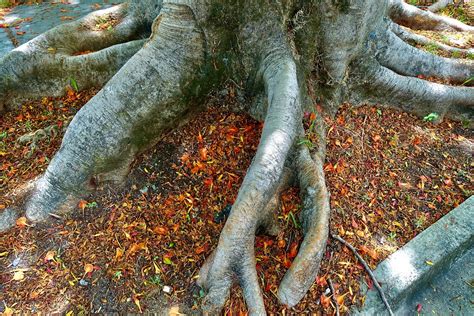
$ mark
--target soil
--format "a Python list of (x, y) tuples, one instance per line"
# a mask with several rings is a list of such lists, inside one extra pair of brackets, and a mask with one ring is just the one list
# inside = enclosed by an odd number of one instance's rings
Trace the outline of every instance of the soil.
[[(232, 112), (229, 105), (236, 103), (230, 92), (224, 98), (214, 99), (200, 116), (167, 135), (156, 145), (137, 159), (126, 184), (120, 188), (103, 187), (79, 203), (75, 212), (63, 219), (55, 219), (52, 225), (34, 227), (20, 219), (13, 230), (0, 235), (1, 288), (0, 299), (8, 308), (20, 312), (108, 313), (113, 312), (162, 312), (173, 306), (186, 313), (197, 312), (204, 293), (194, 284), (199, 268), (216, 244), (225, 219), (222, 214), (234, 201), (240, 184), (256, 150), (262, 125), (244, 114)], [(437, 125), (394, 110), (369, 106), (357, 108), (345, 104), (333, 120), (328, 120), (328, 153), (325, 169), (331, 196), (332, 215), (331, 231), (342, 236), (359, 250), (372, 267), (474, 193), (473, 174), (474, 132), (463, 127), (461, 123), (446, 121)], [(277, 237), (259, 236), (256, 241), (257, 265), (268, 311), (278, 313), (322, 312), (334, 313), (327, 292), (327, 279), (333, 281), (342, 312), (364, 300), (359, 294), (359, 281), (363, 279), (372, 286), (362, 267), (348, 250), (333, 240), (329, 242), (319, 275), (309, 293), (299, 305), (290, 310), (278, 304), (275, 293), (279, 282), (295, 256), (302, 237), (298, 217), (300, 202), (297, 188), (292, 188), (283, 194), (279, 218), (283, 232)], [(36, 148), (31, 154), (31, 143), (19, 144), (17, 140), (24, 134), (56, 124), (63, 127), (72, 115), (96, 92), (70, 92), (66, 98), (48, 98), (26, 104), (20, 110), (7, 114), (0, 123), (2, 129), (1, 186), (0, 209), (12, 205), (11, 193), (43, 172), (59, 144), (64, 129), (58, 128), (58, 134), (37, 141)], [(235, 287), (224, 314), (246, 313), (239, 288)], [(308, 126), (315, 116), (307, 113)], [(164, 286), (171, 287), (171, 294), (163, 292)]]

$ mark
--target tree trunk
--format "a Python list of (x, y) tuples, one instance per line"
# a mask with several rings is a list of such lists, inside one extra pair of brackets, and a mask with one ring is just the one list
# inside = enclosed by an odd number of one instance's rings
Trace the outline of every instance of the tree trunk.
[[(275, 234), (274, 214), (280, 194), (293, 178), (300, 186), (303, 204), (302, 218), (305, 237), (298, 255), (282, 281), (278, 293), (281, 303), (293, 306), (301, 300), (315, 279), (328, 237), (329, 197), (324, 178), (325, 136), (324, 116), (335, 114), (342, 103), (377, 103), (415, 113), (422, 116), (437, 112), (439, 121), (445, 116), (473, 122), (474, 88), (447, 86), (423, 80), (416, 77), (436, 77), (462, 83), (474, 76), (474, 63), (441, 58), (421, 51), (406, 43), (397, 23), (416, 28), (439, 29), (454, 29), (472, 32), (474, 28), (421, 10), (396, 0), (251, 1), (209, 0), (134, 0), (127, 4), (90, 14), (81, 20), (52, 30), (19, 47), (0, 60), (0, 109), (9, 110), (26, 98), (61, 94), (72, 76), (80, 88), (105, 84), (102, 90), (81, 109), (69, 126), (59, 150), (45, 173), (36, 183), (25, 206), (27, 219), (34, 222), (48, 220), (52, 214), (72, 211), (80, 198), (104, 182), (122, 183), (135, 156), (156, 143), (162, 135), (199, 111), (202, 98), (230, 79), (241, 84), (242, 94), (246, 96), (248, 113), (265, 122), (259, 147), (245, 178), (216, 248), (201, 270), (199, 284), (208, 291), (202, 309), (211, 313), (219, 311), (224, 304), (236, 275), (242, 289), (251, 315), (266, 314), (255, 268), (254, 239), (260, 228)], [(306, 136), (302, 121), (304, 112), (316, 112), (315, 128), (319, 142), (310, 150), (298, 140)], [(96, 20), (106, 18), (114, 21), (113, 30), (95, 30)], [(4, 222), (14, 223), (15, 206), (2, 213)], [(77, 52), (94, 51), (78, 57)]]

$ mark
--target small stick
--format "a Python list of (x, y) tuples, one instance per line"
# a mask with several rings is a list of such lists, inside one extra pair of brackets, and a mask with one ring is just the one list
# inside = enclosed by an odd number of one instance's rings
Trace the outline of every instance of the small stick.
[(336, 295), (333, 284), (331, 280), (332, 279), (328, 279), (328, 282), (330, 289), (332, 293), (332, 298), (333, 302), (335, 305), (336, 312), (336, 316), (340, 316), (340, 314), (339, 307), (337, 302)]
[(341, 237), (340, 236), (331, 234), (332, 238), (336, 239), (337, 240), (349, 248), (354, 254), (360, 262), (364, 267), (366, 271), (369, 275), (373, 281), (374, 285), (378, 291), (380, 296), (388, 311), (390, 315), (390, 316), (394, 315), (388, 302), (380, 285), (376, 279), (372, 271), (368, 265), (365, 261), (360, 255), (355, 248)]

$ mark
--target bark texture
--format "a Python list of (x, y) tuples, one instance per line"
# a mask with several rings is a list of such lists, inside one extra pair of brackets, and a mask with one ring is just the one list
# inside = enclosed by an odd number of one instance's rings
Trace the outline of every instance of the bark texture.
[[(329, 233), (330, 205), (323, 170), (326, 134), (323, 116), (335, 114), (342, 102), (364, 103), (372, 102), (394, 107), (423, 116), (434, 112), (457, 119), (473, 120), (474, 88), (462, 86), (445, 86), (417, 78), (431, 76), (462, 83), (474, 75), (473, 62), (442, 58), (416, 49), (406, 42), (423, 40), (397, 24), (414, 28), (451, 29), (472, 32), (472, 27), (416, 8), (398, 0), (249, 1), (211, 0), (136, 0), (124, 5), (92, 14), (67, 26), (55, 28), (13, 51), (0, 61), (0, 100), (3, 111), (10, 109), (26, 97), (63, 93), (69, 77), (73, 76), (81, 88), (96, 85), (104, 85), (101, 91), (80, 110), (69, 126), (60, 149), (44, 174), (36, 183), (25, 207), (27, 219), (34, 222), (48, 220), (51, 214), (72, 211), (78, 200), (96, 186), (106, 182), (122, 183), (135, 156), (155, 143), (162, 135), (199, 110), (200, 100), (227, 80), (241, 83), (249, 113), (265, 122), (260, 144), (215, 249), (202, 268), (198, 282), (207, 291), (202, 310), (211, 314), (219, 312), (227, 299), (232, 283), (237, 281), (242, 287), (250, 315), (265, 315), (265, 308), (255, 267), (254, 240), (258, 231), (274, 234), (278, 231), (275, 216), (281, 192), (293, 181), (301, 188), (303, 207), (301, 218), (305, 237), (297, 257), (281, 282), (277, 296), (284, 305), (295, 306), (315, 281)], [(322, 112), (317, 112), (315, 124), (318, 142), (311, 150), (296, 141), (305, 134), (302, 122), (304, 112), (315, 111), (314, 103), (322, 104)], [(112, 33), (91, 29), (98, 17), (111, 18), (116, 22)], [(0, 219), (11, 224), (20, 212), (12, 207), (0, 215)], [(80, 51), (94, 51), (85, 55), (75, 56)]]

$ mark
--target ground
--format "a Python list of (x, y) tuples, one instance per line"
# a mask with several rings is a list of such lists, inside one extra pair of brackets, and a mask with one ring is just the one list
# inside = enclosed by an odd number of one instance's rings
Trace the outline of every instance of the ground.
[[(106, 188), (80, 202), (75, 213), (45, 228), (27, 226), (20, 218), (15, 229), (0, 235), (0, 310), (24, 312), (45, 311), (75, 312), (159, 311), (165, 303), (187, 312), (197, 311), (203, 294), (194, 284), (199, 268), (216, 244), (225, 219), (225, 212), (232, 203), (256, 149), (262, 125), (244, 114), (231, 112), (226, 106), (238, 102), (232, 85), (211, 98), (204, 114), (165, 137), (161, 142), (138, 159), (125, 186), (114, 190)], [(474, 132), (457, 122), (447, 121), (437, 125), (394, 110), (367, 106), (355, 108), (347, 103), (329, 124), (327, 157), (325, 167), (332, 208), (331, 231), (342, 236), (359, 250), (372, 267), (471, 195), (474, 190), (473, 175)], [(49, 160), (58, 148), (66, 125), (74, 114), (96, 91), (75, 92), (72, 87), (67, 96), (60, 99), (49, 98), (24, 104), (23, 108), (9, 113), (0, 119), (0, 155), (1, 183), (0, 208), (8, 207), (13, 192), (44, 171)], [(279, 237), (258, 237), (256, 243), (259, 274), (268, 313), (285, 311), (276, 298), (277, 285), (296, 254), (301, 235), (298, 218), (300, 203), (297, 190), (292, 188), (284, 193), (279, 219), (285, 228)], [(334, 284), (342, 312), (364, 300), (358, 292), (360, 278), (372, 283), (349, 250), (330, 238), (318, 278), (308, 294), (292, 311), (335, 312), (327, 290), (329, 278)], [(245, 313), (245, 305), (237, 286), (225, 309), (226, 314)], [(460, 47), (473, 47), (471, 36)], [(171, 294), (164, 294), (163, 286), (171, 286)], [(306, 121), (308, 127), (314, 118), (307, 114)]]
[[(245, 115), (215, 106), (237, 102), (230, 87), (211, 101), (204, 115), (167, 136), (136, 162), (129, 182), (119, 191), (101, 191), (79, 204), (75, 214), (45, 230), (24, 226), (20, 219), (14, 231), (0, 235), (0, 262), (4, 268), (0, 276), (2, 283), (0, 300), (7, 306), (19, 311), (124, 311), (150, 311), (163, 303), (162, 286), (170, 286), (173, 292), (165, 301), (195, 310), (200, 304), (200, 290), (193, 284), (199, 268), (216, 243), (224, 218), (221, 213), (233, 202), (246, 169), (257, 147), (261, 125)], [(360, 250), (372, 267), (471, 195), (474, 189), (472, 180), (473, 168), (474, 133), (456, 122), (446, 121), (438, 126), (401, 112), (373, 107), (354, 108), (347, 104), (330, 123), (328, 156), (325, 168), (331, 193), (333, 212), (331, 230), (343, 236)], [(2, 139), (2, 192), (11, 192), (43, 171), (61, 139), (62, 127), (95, 91), (77, 93), (71, 90), (67, 97), (60, 99), (47, 98), (24, 106), (20, 111), (8, 113), (1, 121)], [(299, 197), (295, 188), (284, 193), (279, 219), (286, 228), (278, 238), (258, 237), (257, 243), (258, 268), (269, 312), (282, 312), (284, 308), (279, 304), (275, 295), (278, 282), (296, 254), (301, 235), (298, 226)], [(363, 301), (358, 292), (360, 278), (366, 278), (363, 270), (349, 251), (331, 239), (318, 278), (310, 292), (294, 311), (310, 311), (332, 312), (332, 305), (323, 294), (327, 287), (326, 281), (332, 278), (343, 310)], [(58, 133), (37, 141), (34, 150), (31, 143), (18, 144), (19, 136), (52, 125), (58, 126)], [(238, 289), (226, 306), (226, 313), (246, 310)], [(5, 207), (9, 202), (7, 194), (1, 196), (0, 207)]]

